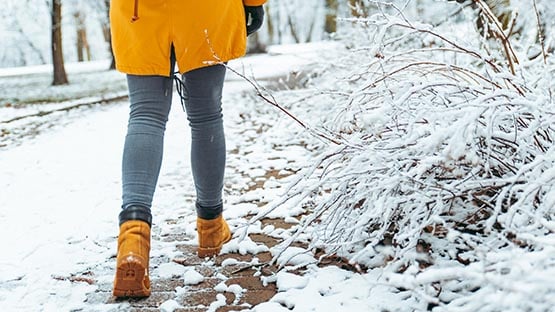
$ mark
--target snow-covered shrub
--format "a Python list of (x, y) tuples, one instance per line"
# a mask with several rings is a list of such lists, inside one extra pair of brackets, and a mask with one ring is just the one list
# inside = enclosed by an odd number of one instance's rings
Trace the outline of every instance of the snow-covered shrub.
[[(314, 86), (318, 91), (289, 108), (311, 124), (317, 124), (334, 142), (321, 149), (318, 159), (299, 174), (283, 201), (275, 203), (270, 209), (287, 201), (298, 203), (315, 202), (299, 228), (299, 233), (308, 228), (312, 229), (311, 245), (342, 256), (368, 267), (387, 266), (389, 273), (382, 282), (413, 291), (422, 299), (438, 309), (470, 311), (548, 310), (555, 302), (549, 295), (555, 288), (540, 271), (555, 275), (555, 112), (553, 75), (555, 67), (551, 58), (527, 58), (527, 47), (520, 42), (498, 42), (498, 50), (489, 50), (493, 44), (483, 45), (470, 20), (434, 26), (408, 19), (400, 8), (393, 5), (371, 1), (378, 9), (364, 19), (346, 19), (343, 23), (352, 23), (351, 31), (343, 34), (345, 49), (323, 64)], [(433, 2), (435, 12), (453, 4)]]

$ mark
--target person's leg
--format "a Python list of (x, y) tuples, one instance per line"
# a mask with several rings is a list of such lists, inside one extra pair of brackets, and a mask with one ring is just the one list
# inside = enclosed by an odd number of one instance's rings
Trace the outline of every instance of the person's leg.
[(125, 209), (134, 206), (144, 207), (150, 210), (162, 160), (163, 150), (164, 134), (172, 99), (172, 79), (168, 77), (156, 76), (143, 76), (127, 75), (130, 104), (130, 110), (127, 134), (125, 140), (122, 164), (122, 208)]
[(231, 234), (228, 226), (222, 216), (223, 205), (222, 200), (222, 193), (226, 154), (221, 104), (222, 92), (225, 75), (225, 66), (217, 65), (198, 69), (185, 73), (183, 77), (185, 105), (191, 130), (191, 158), (192, 170), (197, 196), (196, 204), (197, 216), (197, 230), (199, 234), (199, 242), (198, 255), (202, 257), (214, 255), (218, 253), (224, 243), (230, 240)]
[(152, 223), (150, 208), (161, 165), (165, 127), (171, 105), (172, 91), (172, 79), (168, 77), (152, 76), (139, 76), (127, 75), (129, 92), (130, 110), (128, 128), (125, 140), (122, 164), (122, 209), (119, 215), (120, 233), (118, 237), (118, 251), (113, 293), (117, 297), (129, 296), (134, 297), (150, 296), (149, 262), (150, 240), (150, 230)]
[(223, 84), (226, 70), (224, 66), (217, 65), (198, 69), (188, 72), (183, 75), (184, 90), (186, 99), (185, 104), (191, 132), (191, 158), (192, 170), (197, 196), (196, 204), (198, 216), (204, 219), (214, 219), (222, 213), (222, 191), (225, 166), (226, 152), (221, 103)]

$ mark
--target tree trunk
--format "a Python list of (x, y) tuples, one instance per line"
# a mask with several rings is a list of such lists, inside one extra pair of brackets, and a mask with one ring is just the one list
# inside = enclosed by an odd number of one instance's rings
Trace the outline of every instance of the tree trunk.
[(271, 6), (268, 2), (265, 6), (265, 16), (268, 34), (268, 43), (273, 45), (274, 41), (274, 37), (275, 33), (274, 26), (274, 22), (272, 16), (272, 11), (270, 10)]
[(64, 65), (62, 46), (61, 19), (61, 0), (52, 0), (52, 32), (51, 43), (53, 63), (53, 85), (59, 85), (68, 84), (68, 81)]
[(78, 30), (77, 33), (77, 43), (76, 41), (77, 49), (77, 60), (78, 62), (82, 62), (84, 61), (83, 50), (83, 43), (82, 39), (81, 34)]
[(82, 20), (80, 16), (80, 11), (79, 13), (78, 11), (74, 13), (74, 17), (76, 25), (76, 32), (77, 58), (78, 62), (83, 62), (84, 58), (83, 54), (84, 46), (82, 34), (82, 27), (81, 29), (82, 24)]
[(105, 10), (106, 16), (106, 22), (102, 25), (104, 37), (106, 42), (108, 43), (110, 56), (111, 56), (111, 63), (109, 69), (113, 71), (116, 67), (115, 59), (112, 47), (111, 36), (111, 32), (109, 20), (110, 0), (104, 0), (105, 6), (106, 12)]
[(296, 43), (301, 43), (300, 38), (298, 34), (295, 26), (292, 20), (291, 15), (292, 14), (288, 14), (287, 19), (288, 17), (288, 24), (290, 31), (290, 33)]
[(75, 11), (74, 15), (76, 26), (76, 34), (77, 56), (79, 62), (88, 61), (92, 60), (91, 59), (90, 47), (88, 44), (86, 27), (85, 22), (85, 15), (79, 11)]
[(331, 34), (336, 32), (337, 30), (337, 21), (338, 1), (336, 0), (326, 0), (326, 12), (324, 29), (326, 33)]
[(248, 37), (247, 52), (249, 54), (261, 53), (265, 53), (266, 51), (266, 46), (260, 41), (258, 32), (255, 32), (255, 33), (251, 35)]

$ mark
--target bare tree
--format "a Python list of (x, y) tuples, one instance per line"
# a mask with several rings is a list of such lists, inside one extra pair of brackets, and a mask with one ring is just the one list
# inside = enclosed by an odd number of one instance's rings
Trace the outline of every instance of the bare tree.
[(63, 56), (62, 43), (61, 18), (62, 20), (61, 11), (61, 0), (52, 0), (52, 29), (51, 44), (53, 64), (53, 85), (59, 85), (68, 84), (68, 81), (64, 65), (64, 60)]
[(85, 21), (86, 16), (84, 12), (79, 9), (76, 9), (73, 15), (75, 20), (76, 28), (76, 43), (78, 62), (89, 61), (91, 60), (91, 54), (90, 47), (88, 43), (87, 35), (87, 31)]
[(20, 49), (16, 49), (21, 56), (21, 65), (23, 66), (27, 65), (27, 60), (23, 51), (22, 46), (27, 46), (33, 53), (38, 59), (40, 64), (45, 64), (46, 62), (44, 58), (41, 50), (36, 44), (24, 31), (20, 21), (16, 18), (13, 18), (11, 26), (15, 33), (17, 33), (18, 39), (17, 43), (21, 44)]
[(293, 42), (296, 43), (310, 42), (315, 38), (321, 38), (324, 28), (325, 3), (320, 0), (288, 0), (286, 1), (278, 0), (268, 1), (265, 5), (265, 22), (267, 27), (262, 30), (261, 41), (263, 40), (262, 44), (280, 44)]
[(111, 31), (110, 27), (109, 18), (110, 0), (104, 0), (104, 7), (106, 15), (106, 19), (104, 20), (102, 24), (103, 32), (105, 40), (107, 43), (109, 48), (109, 52), (111, 56), (111, 62), (109, 70), (110, 69), (115, 69), (116, 67), (115, 59), (112, 47), (111, 36)]
[(248, 37), (247, 46), (247, 53), (251, 54), (258, 53), (262, 53), (266, 52), (266, 48), (265, 44), (261, 42), (260, 37), (258, 32), (256, 32)]
[(108, 53), (111, 59), (111, 63), (109, 69), (115, 69), (115, 61), (112, 49), (111, 40), (111, 32), (109, 18), (110, 0), (97, 0), (87, 1), (71, 0), (73, 5), (77, 7), (82, 7), (81, 11), (90, 13), (89, 18), (92, 16), (93, 19), (97, 19), (101, 27), (102, 31), (103, 38), (106, 43)]
[(269, 36), (268, 42), (270, 43), (274, 43), (274, 39), (276, 30), (276, 28), (274, 25), (274, 21), (273, 17), (271, 13), (271, 5), (272, 4), (268, 3), (265, 6), (265, 12), (266, 10), (265, 17), (267, 26), (268, 38)]
[[(49, 63), (45, 58), (47, 54), (43, 47), (33, 35), (34, 25), (29, 24), (40, 24), (44, 23), (46, 17), (44, 9), (48, 12), (50, 11), (50, 5), (46, 6), (38, 5), (28, 6), (30, 0), (21, 0), (17, 1), (7, 1), (2, 2), (3, 6), (0, 12), (0, 35), (2, 43), (0, 46), (0, 67), (7, 66), (23, 66)], [(33, 16), (37, 18), (32, 20)]]
[(337, 31), (337, 19), (338, 5), (338, 1), (336, 0), (324, 0), (326, 1), (326, 4), (325, 27), (324, 25), (325, 32), (329, 34), (334, 33)]

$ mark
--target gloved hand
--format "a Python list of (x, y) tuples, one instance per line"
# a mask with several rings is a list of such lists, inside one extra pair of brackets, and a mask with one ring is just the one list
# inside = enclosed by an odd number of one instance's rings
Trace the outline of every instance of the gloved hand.
[(264, 11), (263, 6), (244, 6), (246, 19), (247, 31), (247, 35), (250, 35), (258, 30), (262, 25), (264, 17)]

